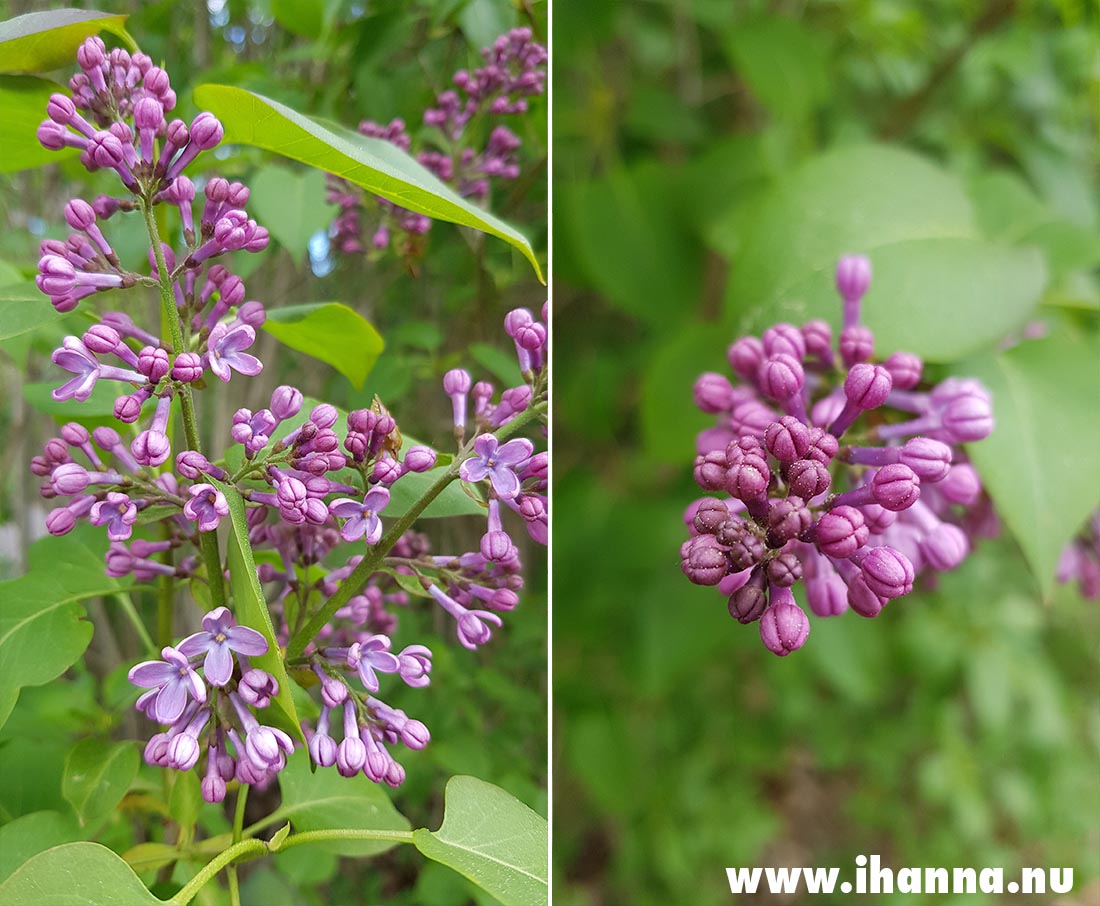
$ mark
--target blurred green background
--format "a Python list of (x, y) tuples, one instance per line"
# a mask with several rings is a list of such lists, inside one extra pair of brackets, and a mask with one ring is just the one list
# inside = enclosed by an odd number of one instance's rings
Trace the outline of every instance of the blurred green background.
[[(1021, 866), (1073, 866), (1076, 886), (1059, 904), (1100, 903), (1100, 605), (1053, 581), (1057, 554), (1100, 500), (1098, 458), (1098, 125), (1100, 61), (1096, 4), (940, 0), (873, 2), (558, 2), (554, 17), (555, 522), (554, 543), (554, 902), (580, 905), (731, 902), (725, 866), (836, 866), (851, 880), (857, 854), (878, 853), (889, 866), (1002, 866), (1010, 880)], [(728, 372), (723, 350), (738, 334), (781, 320), (840, 319), (830, 269), (841, 252), (869, 252), (877, 274), (864, 308), (882, 356), (900, 347), (925, 355), (931, 375), (978, 374), (996, 393), (998, 430), (972, 451), (1004, 523), (1000, 538), (983, 542), (961, 568), (888, 608), (878, 619), (816, 619), (806, 648), (781, 661), (763, 649), (755, 627), (735, 624), (715, 590), (690, 586), (678, 569), (683, 509), (700, 494), (690, 475), (695, 433), (711, 421), (692, 406), (691, 383), (701, 370)], [(992, 896), (894, 896), (877, 903), (983, 903)], [(1006, 348), (1029, 324), (1046, 338)], [(838, 894), (783, 902), (851, 902)]]
[[(252, 187), (249, 213), (272, 231), (273, 243), (262, 255), (234, 254), (230, 267), (268, 308), (332, 300), (350, 305), (372, 322), (387, 345), (361, 389), (333, 369), (261, 335), (254, 350), (265, 363), (264, 374), (197, 401), (207, 449), (223, 450), (235, 408), (265, 406), (275, 385), (290, 382), (309, 395), (348, 409), (369, 405), (378, 393), (406, 433), (446, 451), (453, 445), (450, 404), (441, 390), (442, 374), (459, 365), (502, 388), (521, 382), (502, 317), (517, 304), (537, 311), (547, 296), (530, 266), (506, 243), (443, 222), (433, 224), (415, 274), (394, 253), (374, 260), (333, 254), (325, 237), (337, 208), (326, 203), (324, 175), (251, 147), (201, 156), (191, 173), (235, 178)], [(126, 26), (141, 47), (168, 70), (179, 99), (176, 112), (189, 120), (197, 113), (191, 90), (205, 81), (240, 86), (352, 128), (362, 119), (405, 119), (416, 146), (430, 135), (420, 118), (457, 69), (481, 65), (480, 49), (510, 28), (526, 26), (545, 44), (548, 6), (497, 0), (213, 0), (199, 3), (91, 0), (70, 5), (130, 15)], [(527, 582), (518, 607), (483, 651), (461, 649), (445, 619), (418, 600), (402, 611), (395, 643), (426, 642), (435, 652), (432, 686), (423, 690), (393, 690), (392, 703), (428, 724), (432, 745), (403, 759), (409, 776), (392, 799), (415, 826), (439, 827), (447, 778), (466, 773), (497, 784), (540, 813), (547, 814), (547, 617), (545, 548), (529, 542), (518, 517), (510, 526), (521, 549)], [(66, 755), (82, 738), (144, 740), (148, 729), (133, 716), (134, 689), (124, 677), (143, 650), (114, 600), (91, 602), (95, 634), (85, 659), (53, 684), (24, 689), (12, 717), (0, 732), (0, 853), (36, 822), (56, 821), (75, 840), (89, 835), (122, 854), (140, 842), (171, 839), (172, 825), (148, 812), (168, 802), (160, 770), (143, 766), (129, 797), (105, 827), (78, 829), (61, 785)], [(108, 422), (114, 393), (98, 394), (75, 412), (48, 399), (59, 373), (48, 357), (64, 335), (87, 328), (77, 311), (0, 345), (0, 579), (23, 572), (28, 543), (42, 532), (45, 512), (27, 466), (60, 421), (92, 415)], [(352, 860), (306, 848), (242, 868), (242, 897), (246, 906), (293, 906), (310, 903), (429, 903), (444, 906), (496, 902), (464, 878), (402, 846), (376, 859)], [(33, 277), (41, 239), (68, 235), (61, 212), (69, 198), (118, 190), (109, 173), (88, 174), (74, 158), (59, 164), (44, 150), (36, 168), (0, 173), (0, 286), (19, 290)], [(534, 97), (529, 114), (506, 122), (522, 139), (520, 180), (495, 185), (488, 207), (524, 233), (544, 263), (547, 240), (547, 104)], [(475, 549), (485, 520), (467, 518), (419, 523), (437, 551)], [(125, 264), (137, 267), (148, 249), (140, 217), (115, 216), (103, 227)], [(157, 297), (131, 294), (101, 303), (129, 311), (138, 321), (157, 309)], [(216, 835), (230, 827), (223, 807), (203, 804), (198, 815), (201, 836)], [(41, 0), (0, 0), (0, 19), (71, 4)], [(11, 129), (32, 144), (42, 109), (0, 127), (5, 149)], [(257, 820), (278, 804), (278, 788), (250, 797), (247, 821)], [(177, 638), (190, 631), (200, 612), (187, 594), (180, 595)], [(196, 903), (228, 903), (224, 884), (207, 886)], [(182, 864), (161, 892), (175, 890), (197, 867)], [(153, 627), (153, 594), (134, 593)], [(0, 865), (5, 878), (20, 862), (14, 846)], [(100, 557), (108, 544), (101, 530), (86, 535)], [(51, 76), (66, 83), (77, 64)]]

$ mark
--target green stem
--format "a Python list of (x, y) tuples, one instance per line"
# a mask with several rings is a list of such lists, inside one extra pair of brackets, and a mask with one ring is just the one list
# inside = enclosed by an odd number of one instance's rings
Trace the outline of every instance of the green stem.
[(291, 847), (304, 844), (337, 840), (358, 840), (381, 841), (400, 843), (414, 843), (414, 831), (359, 830), (351, 829), (330, 829), (303, 832), (289, 836), (279, 848), (280, 852)]
[(257, 856), (264, 854), (269, 850), (265, 841), (253, 839), (247, 839), (234, 844), (221, 852), (203, 867), (199, 871), (169, 902), (175, 906), (186, 906), (202, 887), (224, 867), (231, 862), (244, 855)]
[[(248, 793), (250, 788), (248, 784), (240, 784), (236, 800), (233, 830), (233, 844), (235, 845), (241, 842), (244, 816)], [(226, 868), (228, 881), (231, 906), (240, 906), (240, 896), (238, 879), (235, 865), (231, 863)]]
[[(170, 273), (167, 267), (151, 200), (143, 198), (140, 203), (157, 265), (159, 288), (163, 312), (163, 319), (167, 324), (175, 355), (185, 351), (182, 325), (175, 301)], [(200, 546), (207, 571), (212, 603), (215, 608), (226, 604), (223, 570), (215, 531), (200, 533)], [(201, 454), (201, 445), (191, 386), (182, 382), (179, 392), (186, 438), (189, 449)]]
[[(391, 549), (435, 498), (457, 479), (460, 465), (468, 456), (465, 449), (448, 468), (409, 509), (406, 513), (397, 520), (340, 585), (336, 592), (313, 616), (302, 630), (296, 633), (287, 646), (285, 659), (299, 657), (308, 644), (331, 619), (336, 612), (347, 604), (360, 590), (368, 579), (380, 566)], [(546, 403), (541, 401), (495, 432), (497, 439), (504, 439), (546, 411)]]
[[(173, 621), (175, 582), (173, 575), (159, 576), (158, 584), (157, 607), (157, 630), (156, 635), (160, 648), (172, 645), (173, 641)], [(168, 548), (161, 556), (161, 562), (174, 566), (174, 552), (172, 548)], [(164, 535), (167, 536), (167, 526), (164, 526)]]
[(158, 650), (143, 621), (138, 613), (129, 593), (119, 592), (113, 596), (135, 629), (148, 653), (156, 654)]

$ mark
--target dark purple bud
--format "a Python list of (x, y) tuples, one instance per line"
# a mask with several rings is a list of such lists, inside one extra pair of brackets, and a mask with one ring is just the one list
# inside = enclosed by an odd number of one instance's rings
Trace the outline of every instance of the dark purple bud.
[(759, 455), (750, 454), (742, 457), (735, 463), (731, 463), (725, 477), (725, 490), (732, 496), (746, 502), (759, 500), (766, 496), (771, 476), (770, 470), (765, 459)]
[(696, 406), (704, 412), (714, 414), (729, 411), (732, 400), (733, 389), (728, 379), (717, 373), (709, 372), (701, 375), (694, 384), (693, 395)]
[(730, 365), (736, 374), (746, 381), (755, 383), (757, 375), (764, 358), (764, 350), (762, 341), (755, 337), (743, 337), (733, 343), (727, 350), (727, 357)]
[(824, 554), (840, 559), (845, 559), (851, 556), (866, 543), (869, 536), (869, 530), (865, 523), (863, 514), (860, 510), (850, 506), (842, 505), (835, 508), (820, 517), (816, 526), (815, 539), (817, 546)]
[(808, 459), (803, 459), (793, 462), (788, 470), (787, 477), (790, 493), (807, 500), (811, 499), (826, 492), (830, 486), (831, 478), (829, 471), (825, 466), (816, 460)]
[(853, 326), (843, 329), (840, 336), (839, 347), (842, 361), (846, 367), (865, 362), (873, 356), (874, 346), (873, 334), (868, 328), (860, 326)]
[(696, 531), (700, 534), (716, 534), (721, 527), (729, 520), (730, 515), (728, 507), (722, 500), (715, 498), (703, 498), (696, 508), (692, 523)]
[(731, 616), (744, 625), (759, 620), (767, 608), (767, 601), (766, 580), (761, 569), (754, 569), (746, 583), (731, 594), (728, 600), (728, 610)]
[(800, 421), (792, 416), (784, 416), (772, 423), (765, 432), (764, 441), (768, 451), (780, 462), (791, 463), (805, 456), (810, 444), (810, 429)]
[(749, 527), (745, 521), (735, 517), (726, 521), (716, 534), (718, 542), (729, 549), (729, 556), (736, 570), (740, 571), (752, 568), (762, 560), (765, 550), (763, 542)]
[[(807, 639), (810, 629), (809, 621), (805, 613), (795, 603), (789, 589), (775, 589), (773, 593), (773, 602), (760, 619), (760, 635), (765, 646), (777, 656), (786, 656), (802, 647)], [(781, 592), (787, 593), (781, 596)]]
[(719, 547), (714, 537), (709, 535), (699, 535), (686, 542), (686, 550), (682, 551), (681, 569), (691, 582), (706, 586), (716, 586), (730, 570), (730, 561), (726, 552)]
[(913, 354), (902, 352), (895, 352), (884, 363), (884, 367), (891, 373), (894, 388), (900, 390), (910, 390), (919, 384), (922, 376), (923, 366), (922, 360)]
[(899, 512), (908, 508), (920, 497), (920, 479), (910, 467), (901, 463), (887, 465), (877, 470), (872, 480), (871, 486), (875, 502), (886, 509), (895, 512)]
[(705, 490), (713, 491), (724, 490), (726, 483), (726, 476), (729, 468), (726, 456), (722, 451), (713, 451), (704, 455), (697, 456), (694, 465), (694, 476), (698, 485)]
[(914, 578), (914, 570), (912, 564), (906, 556), (899, 551), (889, 546), (881, 546), (870, 549), (858, 562), (868, 588), (879, 597), (891, 599), (903, 596), (912, 590)]
[(803, 565), (795, 553), (789, 551), (781, 553), (767, 564), (766, 573), (769, 582), (774, 586), (790, 588), (803, 576)]
[(812, 516), (803, 499), (792, 495), (784, 499), (773, 501), (768, 510), (766, 520), (767, 530), (766, 539), (769, 547), (780, 549), (788, 542), (798, 537), (809, 528), (812, 522)]
[(177, 356), (172, 368), (172, 376), (174, 380), (191, 383), (199, 380), (203, 374), (202, 358), (199, 354), (191, 352), (184, 352)]
[(66, 463), (70, 461), (69, 449), (67, 444), (60, 438), (51, 438), (45, 443), (43, 451), (47, 461), (56, 464)]

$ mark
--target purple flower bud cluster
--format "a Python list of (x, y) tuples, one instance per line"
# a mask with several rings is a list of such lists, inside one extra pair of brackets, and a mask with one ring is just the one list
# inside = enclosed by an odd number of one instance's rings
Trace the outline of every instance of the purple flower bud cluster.
[[(437, 147), (425, 147), (416, 154), (418, 161), (463, 196), (482, 202), (488, 198), (492, 179), (515, 180), (521, 172), (518, 155), (522, 142), (510, 129), (499, 124), (492, 126), (483, 148), (470, 147), (474, 121), (527, 113), (528, 98), (545, 93), (547, 49), (533, 40), (531, 29), (517, 28), (496, 39), (492, 46), (481, 51), (486, 65), (471, 72), (460, 70), (453, 77), (454, 88), (440, 93), (434, 106), (423, 113), (424, 125), (439, 130), (442, 140)], [(329, 176), (327, 201), (337, 204), (340, 210), (331, 227), (335, 248), (349, 255), (388, 248), (393, 240), (400, 254), (411, 261), (422, 253), (422, 237), (429, 229), (432, 221), (378, 196), (374, 199), (381, 217), (370, 230), (370, 239), (364, 239), (365, 194), (344, 180)], [(397, 118), (384, 125), (366, 119), (358, 128), (362, 134), (387, 141), (408, 153), (413, 143), (403, 120)]]
[(293, 752), (293, 742), (283, 730), (261, 724), (253, 712), (267, 708), (280, 689), (275, 678), (265, 671), (251, 666), (249, 658), (267, 653), (269, 644), (258, 632), (237, 624), (227, 608), (220, 607), (205, 615), (200, 631), (161, 651), (162, 659), (139, 663), (129, 671), (130, 682), (144, 690), (135, 707), (166, 729), (153, 735), (145, 747), (145, 760), (150, 764), (188, 772), (206, 756), (201, 789), (206, 802), (220, 802), (225, 798), (227, 782), (235, 779), (240, 783), (265, 784), (286, 765), (286, 756)]
[(741, 337), (727, 349), (736, 384), (717, 372), (701, 374), (693, 389), (696, 406), (718, 417), (718, 425), (699, 434), (693, 474), (700, 487), (714, 495), (693, 502), (684, 516), (691, 536), (681, 547), (681, 570), (696, 584), (716, 586), (728, 600), (729, 614), (742, 623), (758, 622), (766, 648), (783, 657), (803, 645), (811, 628), (809, 620), (791, 589), (802, 580), (810, 610), (819, 617), (839, 615), (850, 608), (862, 616), (875, 617), (889, 601), (909, 593), (921, 570), (953, 570), (967, 555), (973, 542), (966, 515), (982, 494), (980, 480), (958, 445), (979, 441), (993, 430), (992, 398), (976, 380), (951, 378), (922, 390), (923, 362), (902, 351), (877, 360), (872, 332), (860, 323), (861, 302), (871, 283), (871, 262), (857, 255), (839, 261), (835, 277), (843, 303), (843, 325), (834, 347), (831, 327), (823, 321), (772, 326), (760, 337)]
[(1100, 511), (1094, 511), (1087, 520), (1081, 531), (1074, 540), (1063, 549), (1057, 569), (1057, 578), (1059, 582), (1066, 583), (1076, 581), (1082, 597), (1089, 600), (1100, 600)]

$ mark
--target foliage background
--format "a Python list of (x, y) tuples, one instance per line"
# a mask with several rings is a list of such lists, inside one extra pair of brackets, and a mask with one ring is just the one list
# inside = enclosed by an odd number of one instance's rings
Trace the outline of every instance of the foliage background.
[[(501, 323), (505, 311), (520, 304), (538, 309), (546, 295), (521, 256), (503, 242), (436, 222), (414, 273), (393, 255), (373, 263), (330, 256), (325, 235), (335, 209), (325, 203), (323, 175), (254, 149), (236, 148), (231, 161), (204, 154), (198, 165), (251, 186), (250, 212), (275, 238), (268, 252), (233, 262), (250, 295), (269, 307), (332, 300), (350, 304), (377, 326), (388, 346), (360, 390), (332, 369), (261, 336), (258, 353), (266, 366), (262, 375), (199, 404), (207, 446), (221, 449), (235, 408), (264, 406), (274, 385), (287, 382), (344, 408), (368, 406), (377, 392), (407, 432), (444, 450), (450, 449), (450, 404), (440, 390), (441, 374), (460, 364), (504, 387), (519, 382)], [(206, 81), (257, 90), (298, 110), (355, 127), (363, 117), (385, 122), (402, 115), (415, 137), (422, 113), (458, 68), (479, 65), (478, 50), (509, 28), (527, 24), (546, 42), (546, 5), (515, 6), (506, 0), (429, 0), (358, 3), (347, 0), (211, 0), (205, 4), (105, 1), (89, 7), (129, 15), (127, 29), (156, 61), (164, 61), (179, 97), (178, 116), (194, 116), (191, 89)], [(454, 643), (450, 628), (417, 603), (401, 615), (403, 637), (438, 638), (432, 686), (395, 702), (429, 725), (434, 742), (406, 760), (408, 780), (393, 800), (416, 826), (439, 826), (446, 778), (461, 773), (492, 781), (546, 815), (546, 564), (544, 548), (523, 548), (528, 580), (521, 603), (489, 650), (471, 654)], [(0, 732), (0, 879), (32, 853), (25, 841), (95, 839), (122, 853), (144, 840), (173, 842), (178, 831), (172, 821), (141, 822), (142, 809), (167, 808), (176, 819), (185, 794), (161, 782), (170, 773), (142, 766), (119, 810), (81, 827), (62, 788), (66, 758), (79, 740), (134, 740), (139, 753), (147, 730), (135, 718), (126, 671), (143, 653), (113, 597), (90, 602), (96, 632), (84, 660), (56, 682), (23, 691), (13, 715)], [(24, 572), (30, 541), (41, 533), (45, 513), (26, 465), (52, 431), (51, 415), (68, 421), (47, 399), (58, 374), (47, 358), (64, 334), (85, 329), (74, 314), (0, 345), (0, 390), (6, 402), (0, 415), (0, 579)], [(493, 900), (462, 878), (402, 847), (380, 858), (356, 862), (308, 846), (242, 869), (244, 903), (375, 902), (457, 904)], [(17, 289), (33, 275), (40, 239), (65, 235), (62, 207), (69, 198), (113, 190), (109, 179), (71, 161), (4, 175), (0, 197), (0, 282)], [(522, 229), (544, 261), (546, 242), (546, 106), (536, 98), (530, 114), (508, 124), (524, 139), (522, 178), (493, 192), (492, 211)], [(475, 547), (483, 527), (477, 519), (424, 523), (436, 549)], [(143, 258), (144, 230), (134, 215), (112, 217), (107, 234), (126, 263)], [(199, 838), (229, 829), (223, 808), (202, 804), (198, 816)], [(100, 530), (76, 536), (75, 554), (100, 559), (107, 543)], [(177, 607), (177, 638), (197, 624), (199, 609), (183, 594)], [(250, 798), (247, 822), (258, 820), (278, 802), (276, 790)], [(0, 1), (0, 19), (59, 5)], [(156, 890), (163, 896), (195, 872), (186, 864)], [(135, 601), (152, 627), (152, 594), (134, 592)], [(197, 902), (217, 903), (226, 893), (209, 884)], [(155, 294), (137, 306), (145, 314), (158, 310)], [(71, 67), (55, 75), (67, 82)]]
[[(1098, 389), (1098, 114), (1100, 96), (1095, 5), (1076, 2), (692, 0), (627, 4), (595, 2), (555, 6), (555, 410), (554, 655), (555, 901), (564, 904), (729, 903), (724, 866), (837, 866), (852, 879), (856, 854), (879, 853), (890, 866), (1003, 866), (1009, 880), (1020, 866), (1074, 866), (1076, 891), (1057, 902), (1083, 905), (1099, 898), (1100, 608), (1052, 581), (1056, 554), (1099, 500), (1095, 400)], [(934, 372), (978, 373), (997, 390), (998, 429), (974, 450), (1006, 525), (999, 540), (984, 542), (961, 569), (887, 609), (877, 620), (816, 620), (805, 649), (781, 661), (762, 648), (755, 628), (736, 625), (713, 590), (690, 586), (677, 569), (684, 507), (700, 494), (691, 477), (694, 433), (709, 422), (691, 405), (691, 382), (701, 370), (725, 370), (724, 347), (742, 332), (776, 321), (840, 316), (829, 283), (838, 254), (870, 251), (877, 279), (864, 305), (883, 354), (902, 347), (928, 355)], [(999, 338), (1038, 320), (1049, 336), (1002, 352)], [(980, 895), (935, 898), (944, 904), (992, 901)], [(897, 896), (879, 902), (933, 902)]]

